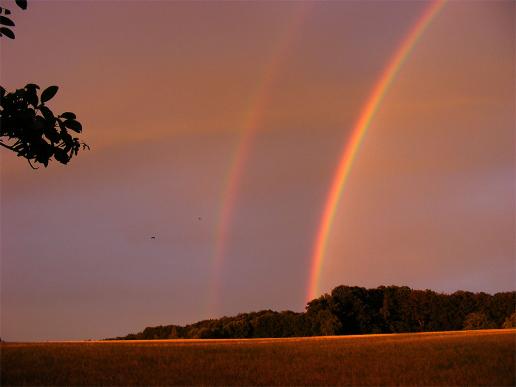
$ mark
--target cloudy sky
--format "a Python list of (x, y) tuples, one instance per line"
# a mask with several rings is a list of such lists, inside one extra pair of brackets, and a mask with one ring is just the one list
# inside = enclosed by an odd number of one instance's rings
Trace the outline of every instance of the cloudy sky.
[[(394, 52), (431, 2), (208, 2), (136, 1), (31, 1), (27, 11), (15, 10), (12, 0), (1, 1), (14, 10), (16, 40), (1, 38), (0, 83), (10, 91), (30, 83), (61, 88), (49, 105), (55, 112), (74, 111), (84, 127), (83, 138), (91, 147), (66, 166), (55, 163), (35, 171), (9, 151), (1, 149), (1, 339), (20, 340), (103, 338), (135, 332), (152, 325), (190, 323), (201, 319), (263, 309), (303, 311), (305, 305), (315, 240), (330, 187), (342, 151), (363, 108)], [(493, 292), (515, 290), (515, 52), (514, 1), (479, 1), (446, 3), (415, 44), (382, 101), (354, 161), (334, 216), (318, 286), (321, 294), (341, 284), (371, 287), (394, 284), (446, 292), (458, 290)]]

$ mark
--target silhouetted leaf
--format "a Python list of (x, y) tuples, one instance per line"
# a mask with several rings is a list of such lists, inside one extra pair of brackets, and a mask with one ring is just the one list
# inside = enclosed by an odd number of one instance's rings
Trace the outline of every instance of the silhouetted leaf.
[(26, 94), (26, 98), (29, 104), (30, 104), (35, 107), (37, 107), (39, 99), (37, 94), (37, 90), (38, 86), (33, 84), (29, 84), (25, 86)]
[(53, 143), (59, 143), (61, 138), (60, 135), (54, 127), (46, 127), (44, 131), (45, 136)]
[(69, 160), (69, 158), (67, 154), (63, 149), (57, 148), (54, 151), (54, 155), (55, 159), (63, 164), (67, 164)]
[(62, 131), (61, 134), (62, 141), (63, 141), (67, 148), (71, 148), (73, 145), (73, 139), (71, 135), (66, 131)]
[(79, 133), (82, 131), (82, 127), (80, 123), (78, 121), (74, 120), (65, 120), (64, 123), (65, 126), (70, 129), (78, 133)]
[(15, 23), (10, 19), (4, 16), (0, 16), (0, 24), (7, 26), (15, 26)]
[(50, 121), (52, 126), (54, 125), (55, 119), (54, 115), (50, 109), (45, 106), (42, 106), (38, 109), (40, 110), (47, 121)]
[(58, 87), (56, 86), (50, 86), (43, 91), (41, 95), (41, 102), (44, 103), (54, 97), (58, 90)]
[(27, 1), (25, 0), (15, 0), (16, 4), (22, 9), (25, 10), (27, 7)]
[(70, 112), (66, 112), (62, 113), (59, 117), (61, 117), (65, 119), (69, 119), (73, 120), (76, 119), (76, 115), (74, 113)]
[(62, 120), (58, 118), (57, 121), (58, 124), (62, 131), (66, 131), (66, 128), (63, 121)]
[(29, 104), (35, 107), (37, 107), (38, 103), (38, 97), (36, 91), (35, 93), (35, 89), (32, 90), (34, 91), (28, 91), (27, 94), (27, 100)]
[(11, 39), (15, 39), (15, 33), (14, 35), (13, 31), (6, 27), (1, 27), (0, 30), (0, 34), (9, 37)]
[(40, 88), (37, 84), (33, 84), (32, 83), (28, 84), (24, 87), (27, 89), (40, 89)]

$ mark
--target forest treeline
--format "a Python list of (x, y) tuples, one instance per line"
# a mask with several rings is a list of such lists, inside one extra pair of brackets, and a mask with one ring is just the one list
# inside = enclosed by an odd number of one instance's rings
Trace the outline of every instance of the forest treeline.
[(408, 332), (439, 331), (469, 329), (507, 328), (516, 326), (516, 292), (505, 292), (493, 294), (458, 291), (452, 294), (439, 293), (429, 290), (414, 290), (408, 287), (390, 286), (383, 286), (373, 289), (359, 287), (339, 286), (330, 293), (308, 302), (304, 314), (288, 311), (277, 312), (270, 310), (238, 314), (237, 316), (206, 320), (184, 326), (173, 325), (149, 327), (138, 333), (115, 338), (121, 340), (196, 338), (246, 338), (289, 337)]

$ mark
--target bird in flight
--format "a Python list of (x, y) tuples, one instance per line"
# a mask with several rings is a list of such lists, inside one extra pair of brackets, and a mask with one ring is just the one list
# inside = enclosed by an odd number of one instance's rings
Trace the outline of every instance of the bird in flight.
[(199, 222), (201, 220), (203, 219), (200, 217), (198, 217)]
[(155, 236), (151, 236), (151, 239), (156, 239), (156, 237)]

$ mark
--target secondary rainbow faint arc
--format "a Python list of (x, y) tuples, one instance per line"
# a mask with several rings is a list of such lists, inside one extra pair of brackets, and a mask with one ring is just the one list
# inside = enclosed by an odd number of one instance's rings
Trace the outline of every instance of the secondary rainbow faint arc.
[(268, 102), (271, 87), (286, 62), (290, 48), (312, 5), (308, 2), (303, 2), (291, 18), (286, 28), (272, 52), (271, 59), (265, 68), (249, 108), (245, 116), (243, 128), (230, 163), (230, 167), (225, 179), (222, 204), (218, 217), (219, 221), (216, 230), (214, 253), (212, 260), (211, 284), (209, 298), (209, 307), (213, 313), (214, 303), (218, 296), (219, 284), (224, 258), (226, 253), (231, 221), (244, 168), (249, 156), (252, 145)]
[(307, 301), (318, 297), (320, 275), (333, 222), (345, 184), (358, 151), (366, 133), (390, 85), (418, 40), (430, 23), (443, 7), (447, 0), (436, 0), (429, 4), (397, 48), (381, 75), (361, 111), (352, 131), (351, 136), (345, 145), (343, 150), (327, 196), (317, 232), (312, 255), (307, 296)]

